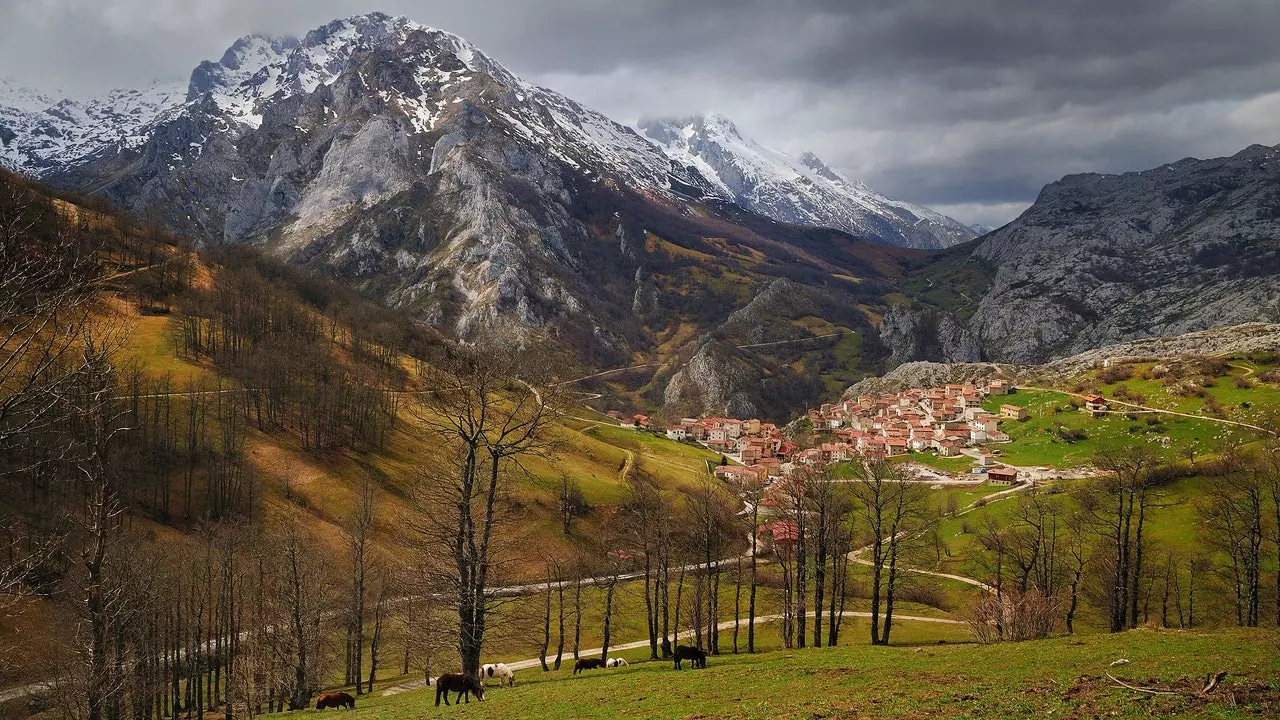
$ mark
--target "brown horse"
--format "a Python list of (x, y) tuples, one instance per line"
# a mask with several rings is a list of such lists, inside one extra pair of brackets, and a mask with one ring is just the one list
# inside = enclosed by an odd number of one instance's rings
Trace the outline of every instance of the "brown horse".
[(605, 661), (599, 658), (579, 658), (575, 663), (573, 673), (575, 675), (583, 671), (593, 669), (600, 669), (605, 667)]
[(682, 669), (682, 660), (689, 660), (693, 668), (706, 668), (706, 653), (698, 648), (689, 646), (677, 646), (675, 653), (675, 669), (679, 670)]
[(437, 680), (437, 689), (435, 705), (439, 706), (442, 695), (446, 706), (450, 705), (448, 694), (453, 691), (458, 693), (455, 703), (462, 702), (465, 696), (465, 702), (469, 704), (469, 699), (472, 694), (476, 696), (478, 701), (484, 701), (484, 687), (480, 682), (461, 673), (442, 674)]
[(323, 710), (329, 708), (340, 708), (355, 709), (355, 699), (347, 693), (343, 692), (331, 692), (320, 695), (317, 699), (316, 706), (316, 710)]

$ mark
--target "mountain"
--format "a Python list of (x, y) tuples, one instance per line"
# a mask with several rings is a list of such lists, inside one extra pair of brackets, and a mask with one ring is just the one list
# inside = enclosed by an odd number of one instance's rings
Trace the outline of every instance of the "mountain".
[(694, 169), (714, 182), (716, 191), (723, 197), (753, 211), (783, 222), (830, 227), (893, 245), (920, 248), (944, 248), (975, 237), (973, 229), (927, 208), (888, 198), (857, 181), (843, 178), (810, 152), (794, 158), (743, 137), (733, 122), (718, 114), (708, 114), (676, 119), (643, 119), (638, 125), (645, 136), (659, 144), (677, 165)]
[(82, 101), (67, 99), (58, 100), (7, 80), (0, 79), (0, 165), (21, 170), (38, 177), (63, 172), (103, 156), (137, 150), (147, 141), (147, 133), (164, 114), (180, 107), (186, 96), (186, 85), (157, 83), (143, 90), (116, 90), (104, 96)]
[(975, 237), (981, 236), (993, 231), (996, 227), (981, 223), (976, 223), (968, 225)]
[[(724, 412), (728, 404), (783, 420), (793, 407), (818, 400), (826, 370), (850, 382), (882, 361), (873, 328), (895, 279), (921, 260), (917, 252), (886, 246), (839, 230), (781, 223), (732, 203), (713, 179), (678, 163), (652, 141), (563, 95), (527, 82), (460, 37), (404, 19), (376, 13), (335, 20), (299, 38), (248, 36), (195, 69), (181, 99), (155, 105), (149, 121), (129, 130), (129, 142), (99, 143), (73, 159), (68, 152), (21, 155), (20, 168), (60, 187), (101, 194), (129, 211), (154, 213), (177, 230), (208, 243), (247, 243), (317, 274), (343, 281), (458, 338), (498, 329), (518, 342), (546, 330), (590, 367), (611, 368), (646, 361), (658, 366), (656, 378), (610, 387), (611, 396), (641, 408), (670, 403), (693, 411)], [(732, 381), (686, 368), (698, 356), (735, 362)], [(782, 294), (789, 304), (770, 309), (752, 299)], [(807, 344), (744, 350), (739, 346), (778, 342)]]
[(894, 247), (813, 219), (784, 223), (781, 196), (819, 198), (871, 223), (871, 207), (905, 213), (921, 228), (953, 222), (879, 197), (808, 156), (797, 160), (761, 149), (719, 117), (642, 124), (644, 136), (558, 93), (526, 82), (459, 36), (402, 19), (375, 13), (336, 20), (297, 38), (248, 36), (194, 70), (185, 90), (162, 86), (81, 102), (48, 98), (13, 85), (3, 87), (4, 161), (59, 187), (102, 195), (128, 210), (146, 212), (203, 243), (246, 243), (318, 275), (337, 279), (456, 338), (502, 331), (515, 342), (548, 335), (593, 369), (654, 365), (644, 374), (613, 374), (592, 388), (623, 405), (784, 418), (869, 374), (910, 360), (1027, 362), (1059, 357), (1104, 344), (1276, 317), (1277, 174), (1274, 148), (1255, 148), (1223, 160), (1188, 160), (1141, 174), (1072, 176), (1049, 186), (1021, 218), (974, 241), (934, 251)]
[[(1043, 188), (1035, 203), (1017, 219), (971, 244), (952, 249), (923, 276), (916, 288), (923, 302), (897, 306), (882, 325), (882, 340), (894, 349), (895, 359), (1040, 363), (1108, 345), (1246, 323), (1280, 321), (1280, 148), (1255, 145), (1230, 157), (1202, 160), (1189, 158), (1146, 171), (1111, 174), (1073, 174)], [(938, 339), (926, 352), (922, 335)], [(950, 333), (924, 332), (920, 328), (950, 328)]]

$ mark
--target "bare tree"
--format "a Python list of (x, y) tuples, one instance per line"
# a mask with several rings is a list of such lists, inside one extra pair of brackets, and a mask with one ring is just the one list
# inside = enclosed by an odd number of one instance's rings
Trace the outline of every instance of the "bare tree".
[(356, 684), (356, 695), (362, 694), (360, 679), (364, 676), (362, 667), (365, 644), (365, 607), (367, 592), (366, 581), (369, 571), (372, 535), (375, 517), (375, 496), (371, 479), (367, 475), (361, 478), (358, 497), (344, 526), (344, 533), (351, 559), (351, 600), (348, 611), (346, 668), (347, 682)]
[[(928, 504), (924, 485), (910, 482), (909, 471), (878, 456), (858, 458), (854, 463), (855, 475), (850, 487), (856, 501), (857, 510), (865, 523), (870, 543), (872, 573), (871, 636), (873, 645), (888, 644), (892, 625), (893, 608), (899, 575), (898, 560), (911, 541), (913, 532), (923, 525)], [(880, 619), (883, 605), (883, 625)]]
[(1229, 560), (1222, 568), (1233, 591), (1236, 625), (1254, 627), (1259, 624), (1261, 588), (1262, 544), (1264, 539), (1263, 518), (1267, 480), (1262, 465), (1237, 456), (1228, 459), (1233, 468), (1216, 480), (1210, 497), (1198, 507), (1198, 516), (1209, 531), (1205, 536), (1206, 543)]
[(1090, 516), (1097, 531), (1106, 539), (1112, 550), (1110, 588), (1108, 603), (1110, 628), (1113, 633), (1137, 626), (1144, 555), (1149, 543), (1144, 531), (1148, 513), (1159, 504), (1159, 497), (1152, 475), (1157, 463), (1155, 455), (1145, 446), (1117, 452), (1101, 452), (1094, 462), (1108, 474), (1080, 494), (1081, 505)]
[(758, 553), (759, 509), (760, 503), (764, 498), (765, 489), (762, 481), (755, 477), (741, 482), (736, 488), (738, 494), (746, 504), (749, 515), (750, 533), (750, 583), (748, 600), (747, 653), (755, 653), (755, 624), (757, 605), (758, 578), (757, 573)]
[(452, 588), (458, 619), (458, 645), (464, 673), (478, 679), (481, 655), (492, 599), (489, 590), (498, 561), (498, 538), (505, 478), (520, 466), (521, 459), (551, 450), (543, 432), (556, 415), (549, 364), (539, 361), (536, 352), (486, 340), (477, 345), (452, 348), (447, 355), (419, 369), (425, 388), (421, 410), (414, 412), (422, 425), (452, 451), (457, 465), (451, 468), (431, 468), (419, 479), (420, 515), (415, 521), (421, 536), (430, 539), (450, 561), (436, 569), (441, 586)]
[(384, 617), (386, 613), (386, 606), (388, 599), (388, 584), (381, 572), (377, 582), (377, 590), (374, 608), (374, 626), (373, 633), (370, 643), (370, 664), (366, 692), (372, 693), (379, 665), (379, 654), (381, 649)]

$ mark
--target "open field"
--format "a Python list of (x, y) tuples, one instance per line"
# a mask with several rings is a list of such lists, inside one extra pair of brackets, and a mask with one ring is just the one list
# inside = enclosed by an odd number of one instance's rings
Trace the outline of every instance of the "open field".
[[(433, 688), (369, 697), (352, 713), (354, 720), (438, 717), (582, 718), (587, 717), (658, 718), (979, 717), (1274, 717), (1280, 706), (1280, 654), (1273, 652), (1280, 637), (1275, 630), (1227, 630), (1213, 633), (1136, 631), (1123, 634), (1062, 637), (1014, 645), (924, 644), (875, 647), (866, 644), (710, 658), (706, 670), (675, 672), (667, 662), (634, 663), (626, 669), (594, 671), (574, 677), (568, 668), (555, 673), (521, 671), (515, 689), (491, 689), (485, 702), (435, 708)], [(1108, 671), (1124, 681), (1180, 691), (1178, 695), (1149, 695), (1121, 688), (1105, 676)], [(1205, 698), (1192, 697), (1206, 674), (1221, 670), (1229, 673), (1220, 690)], [(1120, 657), (1132, 662), (1122, 667), (1108, 667)], [(912, 623), (902, 623), (903, 636), (914, 631)], [(864, 621), (850, 628), (854, 636)]]
[[(1080, 412), (1071, 405), (1071, 396), (1059, 392), (1020, 390), (1016, 394), (988, 397), (983, 406), (997, 413), (1001, 404), (1011, 404), (1026, 408), (1030, 417), (1024, 421), (1004, 419), (999, 426), (1011, 438), (1011, 442), (999, 446), (1002, 452), (1001, 461), (1020, 466), (1070, 467), (1085, 464), (1098, 452), (1144, 444), (1172, 453), (1187, 447), (1195, 447), (1200, 455), (1207, 455), (1221, 448), (1257, 438), (1256, 432), (1221, 425), (1208, 420), (1148, 413), (1135, 414), (1132, 418), (1120, 413), (1109, 414), (1096, 418)], [(1082, 431), (1084, 436), (1072, 436)]]

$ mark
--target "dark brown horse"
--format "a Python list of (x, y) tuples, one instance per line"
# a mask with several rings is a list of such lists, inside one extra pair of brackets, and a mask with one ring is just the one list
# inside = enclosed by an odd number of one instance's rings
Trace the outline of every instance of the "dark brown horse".
[(484, 700), (484, 689), (482, 684), (477, 680), (460, 673), (442, 674), (437, 680), (437, 688), (435, 705), (439, 706), (442, 695), (446, 706), (450, 704), (448, 694), (453, 691), (458, 693), (455, 703), (462, 702), (465, 696), (465, 702), (469, 704), (469, 697), (474, 694), (479, 702)]
[(575, 675), (583, 671), (593, 669), (600, 669), (605, 667), (605, 661), (599, 658), (579, 658), (575, 663), (573, 673)]
[(329, 708), (340, 708), (355, 709), (355, 701), (353, 697), (347, 693), (343, 692), (331, 692), (320, 695), (317, 699), (316, 706), (316, 710), (323, 710)]
[(706, 653), (698, 648), (689, 646), (677, 646), (675, 653), (675, 669), (679, 670), (682, 669), (682, 660), (689, 660), (693, 668), (706, 668)]

